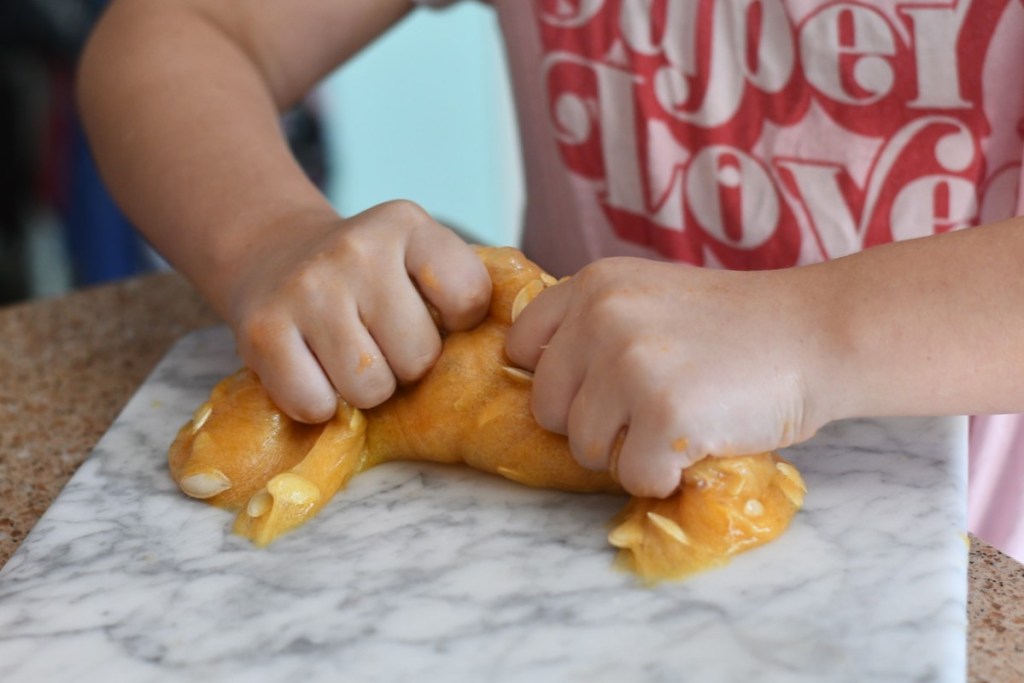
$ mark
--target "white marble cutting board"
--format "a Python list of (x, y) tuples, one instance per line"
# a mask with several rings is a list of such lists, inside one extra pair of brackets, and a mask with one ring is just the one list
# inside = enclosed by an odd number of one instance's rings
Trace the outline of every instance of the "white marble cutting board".
[(613, 552), (605, 543), (605, 523), (622, 504), (619, 498), (537, 491), (461, 468), (396, 464), (360, 475), (312, 523), (261, 551), (229, 533), (231, 515), (182, 496), (169, 478), (164, 458), (171, 439), (216, 380), (238, 366), (227, 331), (218, 327), (184, 338), (160, 365), (0, 574), (0, 682), (210, 681), (814, 681), (964, 681), (967, 550), (965, 539), (966, 420), (960, 419), (872, 420), (833, 424), (811, 442), (784, 453), (802, 469), (809, 487), (806, 507), (781, 540), (741, 556), (729, 566), (680, 583), (644, 588), (611, 567)]

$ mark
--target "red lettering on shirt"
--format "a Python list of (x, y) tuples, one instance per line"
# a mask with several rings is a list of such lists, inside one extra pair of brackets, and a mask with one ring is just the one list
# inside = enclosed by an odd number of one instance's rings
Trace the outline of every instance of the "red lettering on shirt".
[[(670, 258), (698, 264), (718, 263), (731, 268), (771, 268), (795, 265), (810, 249), (819, 261), (881, 243), (978, 224), (985, 199), (979, 195), (996, 177), (981, 155), (981, 143), (992, 131), (983, 109), (982, 74), (987, 46), (1010, 0), (842, 1), (823, 3), (799, 17), (781, 0), (536, 0), (549, 111), (561, 157), (570, 173), (594, 186), (595, 197), (619, 237), (652, 247)], [(815, 152), (826, 133), (847, 138), (874, 155), (856, 171), (842, 155)], [(781, 154), (773, 139), (788, 130), (808, 131), (807, 151), (790, 138)]]

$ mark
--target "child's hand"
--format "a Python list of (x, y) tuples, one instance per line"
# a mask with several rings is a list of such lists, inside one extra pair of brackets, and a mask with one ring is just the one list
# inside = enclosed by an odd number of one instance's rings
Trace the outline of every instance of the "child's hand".
[[(594, 262), (570, 280), (547, 289), (524, 310), (508, 334), (507, 353), (512, 361), (535, 372), (531, 409), (542, 427), (568, 435), (572, 454), (584, 467), (610, 470), (633, 495), (664, 497), (678, 488), (681, 470), (706, 455), (750, 454), (779, 448), (809, 438), (827, 419), (816, 402), (819, 381), (829, 376), (822, 370), (824, 354), (819, 342), (824, 327), (815, 291), (800, 270), (741, 273), (715, 271), (631, 258), (615, 258)], [(610, 460), (618, 435), (626, 427), (617, 463)]]
[(413, 381), (423, 375), (438, 357), (442, 343), (425, 301), (437, 308), (443, 326), (452, 331), (474, 326), (487, 311), (491, 284), (486, 270), (472, 249), (412, 202), (396, 201), (379, 205), (349, 219), (322, 216), (277, 230), (273, 238), (259, 243), (241, 268), (227, 301), (229, 323), (234, 327), (241, 357), (258, 375), (277, 405), (288, 415), (303, 422), (319, 422), (334, 416), (338, 396), (360, 409), (379, 405), (394, 392), (397, 382)]

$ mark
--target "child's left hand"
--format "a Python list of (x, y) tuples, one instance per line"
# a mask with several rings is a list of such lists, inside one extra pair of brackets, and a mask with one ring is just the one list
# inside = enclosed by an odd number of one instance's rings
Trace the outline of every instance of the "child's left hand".
[[(574, 278), (545, 290), (521, 313), (508, 334), (507, 352), (511, 361), (535, 373), (531, 410), (541, 427), (568, 435), (571, 451), (580, 464), (591, 469), (610, 469), (626, 490), (635, 495), (665, 497), (679, 486), (681, 470), (706, 455), (739, 455), (779, 449), (811, 437), (830, 417), (822, 385), (831, 376), (826, 365), (835, 356), (826, 346), (832, 326), (827, 304), (807, 269), (764, 272), (726, 272), (631, 258), (601, 259), (583, 269)], [(617, 462), (610, 462), (618, 434), (626, 428)]]

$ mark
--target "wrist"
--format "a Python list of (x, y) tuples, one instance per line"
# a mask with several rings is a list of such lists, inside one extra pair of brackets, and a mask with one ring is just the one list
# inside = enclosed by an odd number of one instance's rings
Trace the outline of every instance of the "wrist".
[(201, 264), (192, 278), (214, 308), (230, 323), (249, 289), (273, 272), (274, 264), (283, 253), (291, 252), (302, 244), (313, 241), (327, 230), (335, 228), (342, 220), (331, 206), (322, 207), (310, 206), (263, 208), (258, 217), (251, 215), (241, 216), (230, 226), (208, 230), (209, 238), (202, 243), (203, 257), (191, 260), (191, 264)]
[(789, 308), (780, 319), (795, 322), (796, 329), (788, 331), (798, 339), (794, 364), (798, 369), (802, 391), (806, 431), (812, 433), (829, 422), (862, 414), (863, 378), (856, 370), (858, 364), (853, 361), (854, 345), (849, 330), (849, 322), (841, 298), (842, 289), (841, 276), (829, 263), (777, 271), (787, 279), (787, 294), (785, 298)]
[(812, 386), (815, 399), (820, 405), (826, 422), (840, 419), (905, 414), (907, 409), (900, 404), (909, 388), (898, 376), (909, 368), (893, 365), (890, 355), (900, 329), (886, 326), (873, 312), (884, 306), (886, 287), (879, 288), (878, 277), (863, 269), (862, 259), (848, 257), (805, 268), (809, 281), (804, 286), (814, 293), (811, 307), (819, 352)]

